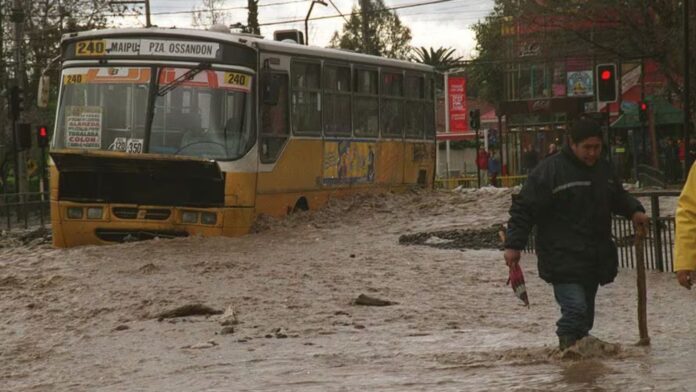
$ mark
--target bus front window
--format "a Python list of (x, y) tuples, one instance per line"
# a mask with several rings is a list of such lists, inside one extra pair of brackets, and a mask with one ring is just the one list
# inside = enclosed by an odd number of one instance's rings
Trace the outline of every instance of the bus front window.
[(186, 73), (189, 69), (179, 68), (164, 68), (160, 70), (159, 86), (174, 84), (174, 88), (168, 89), (162, 94), (157, 94), (150, 143), (150, 152), (156, 153), (203, 157), (213, 159), (236, 159), (242, 156), (253, 144), (255, 140), (249, 121), (244, 121), (251, 116), (250, 94), (251, 76), (239, 73), (208, 70), (201, 71), (188, 80), (175, 84), (176, 80)]
[(60, 148), (111, 150), (135, 152), (142, 152), (150, 77), (150, 68), (106, 67), (94, 67), (92, 68), (68, 68), (63, 71), (62, 80), (62, 97), (59, 109), (57, 127), (57, 136), (54, 140), (54, 146)]
[[(203, 157), (210, 159), (237, 159), (244, 155), (253, 145), (255, 138), (249, 119), (252, 113), (250, 93), (252, 79), (250, 75), (234, 72), (207, 70), (200, 71), (188, 80), (173, 82), (190, 70), (185, 68), (168, 68), (154, 69), (159, 75), (158, 86), (150, 86), (152, 68), (124, 67), (91, 67), (87, 68), (68, 68), (63, 71), (63, 89), (58, 118), (54, 147), (61, 148), (91, 149), (135, 153), (149, 152), (159, 154)], [(149, 138), (149, 149), (145, 152), (148, 98), (154, 96), (154, 112)]]

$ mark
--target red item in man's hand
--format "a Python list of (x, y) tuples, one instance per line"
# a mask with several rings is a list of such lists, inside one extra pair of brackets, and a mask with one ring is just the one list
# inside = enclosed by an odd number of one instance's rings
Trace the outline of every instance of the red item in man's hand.
[(516, 296), (523, 301), (525, 306), (529, 306), (529, 302), (528, 297), (526, 290), (524, 276), (521, 268), (519, 264), (515, 264), (514, 266), (509, 269), (509, 278), (507, 283), (511, 286), (515, 295)]

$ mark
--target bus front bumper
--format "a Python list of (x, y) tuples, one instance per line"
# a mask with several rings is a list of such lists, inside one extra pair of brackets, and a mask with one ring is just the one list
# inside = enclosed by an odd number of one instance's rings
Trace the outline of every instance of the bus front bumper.
[(159, 206), (141, 206), (120, 204), (82, 203), (51, 200), (51, 218), (53, 230), (53, 242), (55, 247), (68, 247), (93, 244), (104, 244), (162, 238), (186, 237), (190, 235), (217, 236), (221, 235), (236, 236), (248, 233), (254, 219), (254, 209), (230, 207), (206, 208)]

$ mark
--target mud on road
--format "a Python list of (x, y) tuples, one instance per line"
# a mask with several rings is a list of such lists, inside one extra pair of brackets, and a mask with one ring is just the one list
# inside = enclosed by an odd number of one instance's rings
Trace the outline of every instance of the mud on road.
[[(645, 349), (631, 346), (638, 339), (635, 318), (635, 274), (624, 269), (615, 283), (599, 290), (595, 336), (618, 345), (616, 350), (576, 361), (556, 357), (554, 328), (557, 312), (550, 288), (536, 276), (535, 258), (528, 254), (523, 260), (531, 306), (524, 309), (505, 284), (508, 275), (499, 250), (486, 247), (479, 250), (400, 244), (398, 239), (430, 233), (465, 233), (466, 229), (484, 232), (506, 221), (511, 191), (486, 188), (479, 191), (437, 193), (419, 192), (365, 196), (333, 201), (323, 210), (298, 214), (280, 222), (264, 217), (257, 226), (258, 233), (238, 238), (186, 238), (56, 250), (46, 243), (18, 242), (0, 249), (0, 391), (169, 391), (173, 390), (248, 391), (558, 391), (692, 390), (695, 335), (692, 293), (677, 289), (670, 274), (648, 273), (648, 315), (653, 347)], [(366, 306), (355, 302), (361, 296), (388, 302), (388, 306)]]

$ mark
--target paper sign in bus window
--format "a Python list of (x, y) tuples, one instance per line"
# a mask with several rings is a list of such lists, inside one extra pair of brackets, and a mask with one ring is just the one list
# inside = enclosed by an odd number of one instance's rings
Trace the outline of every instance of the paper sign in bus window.
[(66, 132), (66, 147), (71, 148), (96, 149), (101, 148), (102, 111), (101, 107), (87, 106), (74, 106), (66, 108), (65, 126)]
[(143, 139), (139, 138), (135, 138), (117, 137), (109, 148), (110, 150), (129, 153), (135, 153), (139, 154), (143, 152)]

